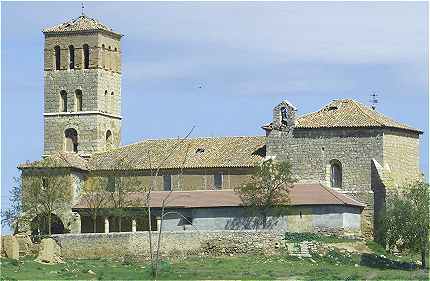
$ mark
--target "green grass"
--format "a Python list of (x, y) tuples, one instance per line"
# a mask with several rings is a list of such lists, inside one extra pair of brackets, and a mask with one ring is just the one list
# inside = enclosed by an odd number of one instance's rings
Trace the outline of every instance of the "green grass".
[[(323, 257), (314, 257), (310, 259), (302, 259), (280, 255), (271, 257), (259, 256), (244, 256), (211, 258), (195, 257), (173, 262), (163, 261), (161, 266), (162, 270), (158, 279), (180, 279), (184, 280), (197, 279), (290, 279), (313, 280), (355, 280), (359, 279), (378, 280), (428, 280), (428, 271), (392, 269), (390, 265), (380, 264), (356, 267), (355, 264), (360, 264), (362, 258), (358, 255), (348, 255), (344, 256), (336, 252)], [(68, 260), (65, 264), (51, 265), (44, 265), (34, 262), (32, 257), (18, 262), (7, 259), (1, 259), (1, 280), (83, 280), (94, 279), (103, 280), (126, 279), (130, 280), (145, 279), (151, 279), (149, 264), (145, 263), (123, 262), (102, 259), (94, 260)], [(88, 273), (89, 269), (96, 274)]]

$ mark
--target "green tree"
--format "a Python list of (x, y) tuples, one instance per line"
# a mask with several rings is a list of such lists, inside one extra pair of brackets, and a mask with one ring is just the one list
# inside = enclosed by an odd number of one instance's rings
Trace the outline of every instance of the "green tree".
[(289, 192), (296, 180), (292, 174), (290, 162), (280, 162), (270, 159), (261, 163), (255, 170), (249, 181), (235, 188), (235, 191), (238, 192), (244, 204), (250, 209), (252, 213), (261, 213), (263, 226), (264, 230), (267, 226), (267, 217), (269, 213), (279, 216), (287, 212), (287, 206), (289, 202)]
[(430, 203), (429, 192), (429, 184), (418, 181), (408, 185), (396, 192), (393, 192), (387, 199), (385, 213), (382, 219), (386, 245), (391, 249), (396, 246), (400, 251), (406, 250), (421, 253), (422, 268), (426, 268), (426, 258), (429, 252), (429, 207)]
[(1, 212), (1, 225), (8, 225), (12, 229), (13, 229), (15, 234), (19, 232), (19, 224), (25, 219), (22, 215), (22, 184), (20, 178), (13, 178), (15, 183), (10, 192), (9, 203), (10, 201), (10, 207), (7, 209)]
[[(35, 214), (37, 219), (41, 216), (47, 217), (48, 234), (51, 235), (52, 217), (53, 213), (64, 208), (66, 204), (70, 203), (72, 196), (72, 180), (70, 177), (63, 175), (50, 175), (45, 177), (39, 176), (30, 176), (30, 178), (23, 190), (23, 203), (22, 207), (25, 212)], [(40, 226), (41, 221), (37, 222)]]
[(97, 231), (96, 227), (97, 225), (97, 216), (101, 214), (103, 209), (107, 207), (108, 202), (110, 201), (111, 195), (101, 183), (100, 177), (89, 177), (85, 182), (82, 194), (82, 199), (87, 207), (86, 212), (91, 216), (93, 223), (93, 232), (96, 233)]

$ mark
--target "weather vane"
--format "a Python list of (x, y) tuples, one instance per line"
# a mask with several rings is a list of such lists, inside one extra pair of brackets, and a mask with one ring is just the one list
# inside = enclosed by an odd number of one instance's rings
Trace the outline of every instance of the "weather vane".
[(371, 96), (370, 100), (369, 100), (372, 105), (371, 106), (371, 107), (374, 111), (376, 108), (376, 104), (378, 104), (378, 102), (379, 102), (377, 93), (372, 93)]
[(84, 16), (84, 2), (81, 2), (81, 15)]

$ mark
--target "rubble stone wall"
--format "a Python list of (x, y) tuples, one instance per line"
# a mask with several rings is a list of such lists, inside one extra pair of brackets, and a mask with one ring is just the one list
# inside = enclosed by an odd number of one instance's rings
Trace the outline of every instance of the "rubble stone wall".
[[(161, 247), (162, 256), (173, 257), (193, 255), (216, 255), (235, 254), (264, 253), (274, 251), (282, 245), (283, 234), (271, 232), (257, 231), (207, 231), (203, 232), (195, 231), (187, 231), (185, 232), (163, 232)], [(85, 258), (108, 257), (117, 257), (136, 256), (146, 258), (150, 257), (148, 232), (139, 232), (129, 233), (119, 233), (71, 234), (54, 235), (53, 237), (61, 247), (62, 256), (65, 258)], [(158, 235), (154, 232), (152, 237), (154, 245), (157, 245)]]
[(419, 178), (420, 174), (419, 151), (419, 137), (418, 133), (410, 133), (397, 130), (388, 129), (384, 131), (383, 140), (383, 147), (384, 151), (383, 156), (383, 160), (384, 168), (389, 169), (392, 178), (394, 182), (395, 187), (400, 186), (413, 180)]

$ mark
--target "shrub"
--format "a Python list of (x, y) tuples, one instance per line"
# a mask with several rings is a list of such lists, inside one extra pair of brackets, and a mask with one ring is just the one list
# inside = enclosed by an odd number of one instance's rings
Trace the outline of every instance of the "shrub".
[(354, 239), (351, 239), (342, 237), (338, 237), (335, 235), (324, 234), (312, 233), (307, 232), (307, 233), (286, 232), (284, 238), (285, 241), (299, 243), (305, 241), (313, 241), (325, 243), (337, 243), (354, 241)]

